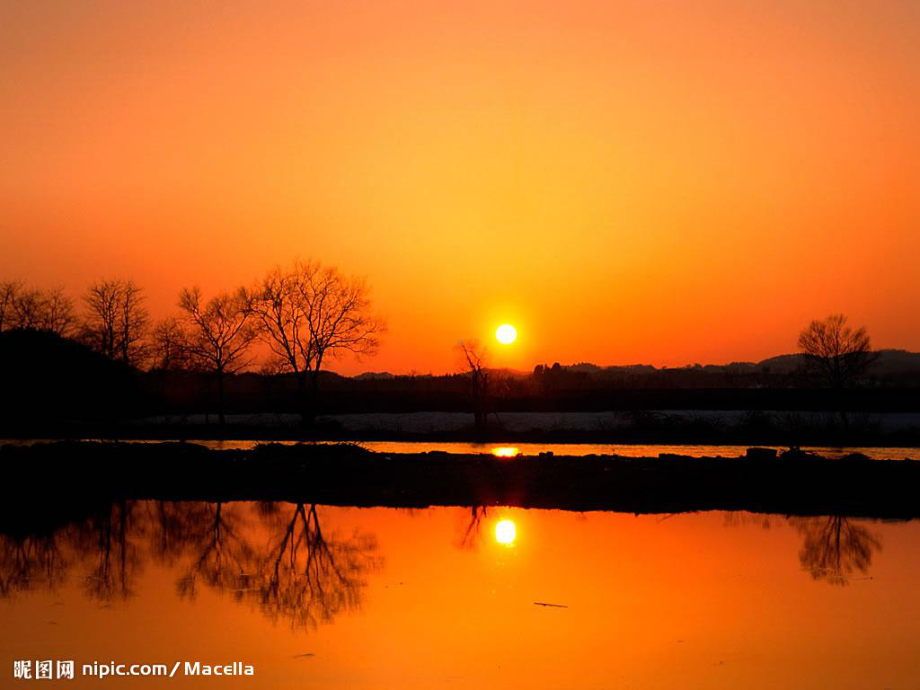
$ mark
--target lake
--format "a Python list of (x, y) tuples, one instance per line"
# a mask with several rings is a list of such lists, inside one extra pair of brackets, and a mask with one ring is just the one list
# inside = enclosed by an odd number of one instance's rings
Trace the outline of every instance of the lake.
[[(77, 678), (63, 687), (99, 687), (99, 678), (81, 676), (81, 664), (173, 664), (178, 661), (251, 665), (254, 675), (204, 680), (177, 672), (169, 687), (312, 688), (778, 688), (917, 688), (920, 672), (920, 524), (827, 517), (791, 517), (719, 512), (647, 516), (501, 508), (363, 509), (275, 503), (223, 503), (138, 501), (69, 509), (32, 507), (31, 514), (48, 514), (47, 522), (0, 536), (0, 654), (6, 687), (15, 660), (75, 660)], [(147, 678), (106, 678), (110, 687), (160, 687), (165, 681)]]

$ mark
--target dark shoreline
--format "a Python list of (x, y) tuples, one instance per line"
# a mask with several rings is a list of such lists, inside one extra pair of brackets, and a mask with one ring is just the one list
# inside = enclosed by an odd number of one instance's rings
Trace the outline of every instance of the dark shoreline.
[(389, 430), (371, 430), (349, 431), (333, 425), (321, 425), (308, 429), (294, 427), (276, 428), (254, 425), (126, 425), (104, 425), (80, 424), (31, 427), (24, 425), (0, 430), (0, 439), (80, 442), (88, 439), (112, 441), (148, 440), (153, 441), (199, 441), (324, 442), (348, 443), (384, 441), (388, 442), (513, 444), (517, 443), (542, 444), (693, 445), (734, 446), (813, 446), (842, 448), (865, 447), (920, 447), (920, 430), (890, 432), (885, 434), (865, 433), (856, 429), (846, 432), (839, 429), (790, 433), (750, 430), (716, 433), (709, 429), (665, 428), (626, 430), (577, 430), (557, 429), (538, 431), (510, 431), (494, 428), (481, 433), (470, 430), (412, 432)]
[(6, 477), (1, 489), (0, 523), (7, 524), (22, 516), (21, 507), (38, 502), (58, 510), (103, 501), (142, 499), (228, 501), (240, 500), (283, 501), (332, 505), (401, 507), (506, 505), (530, 508), (641, 513), (666, 513), (712, 510), (735, 510), (792, 515), (838, 515), (892, 519), (920, 518), (920, 461), (900, 460), (878, 461), (856, 455), (834, 460), (792, 451), (777, 457), (755, 452), (742, 458), (692, 458), (678, 455), (636, 459), (611, 456), (521, 456), (504, 460), (485, 455), (455, 455), (443, 453), (395, 454), (374, 453), (349, 444), (328, 446), (264, 444), (251, 450), (212, 450), (190, 443), (147, 444), (62, 442), (27, 446), (0, 446), (0, 458)]

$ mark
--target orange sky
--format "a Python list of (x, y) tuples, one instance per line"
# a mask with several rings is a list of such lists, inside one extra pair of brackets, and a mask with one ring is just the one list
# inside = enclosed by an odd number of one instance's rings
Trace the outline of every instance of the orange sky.
[(877, 346), (920, 349), (917, 281), (920, 151), (920, 6), (913, 2), (577, 2), (218, 2), (0, 2), (0, 276), (79, 291), (93, 278), (121, 274), (145, 286), (155, 316), (173, 309), (180, 287), (197, 283), (207, 292), (250, 282), (269, 266), (311, 256), (368, 277), (390, 333), (375, 360), (338, 365), (340, 370), (443, 371), (455, 368), (457, 338), (486, 337), (503, 320), (518, 326), (518, 345), (493, 351), (495, 364), (526, 369), (541, 361), (668, 364), (758, 359), (793, 349), (797, 332), (809, 319), (842, 310), (869, 329)]

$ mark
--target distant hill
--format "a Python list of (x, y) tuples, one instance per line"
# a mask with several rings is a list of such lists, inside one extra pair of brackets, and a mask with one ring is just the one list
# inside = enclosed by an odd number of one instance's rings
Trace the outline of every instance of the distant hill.
[(352, 377), (352, 378), (359, 381), (368, 380), (387, 380), (395, 378), (395, 375), (389, 372), (365, 372)]
[[(768, 371), (774, 373), (793, 373), (802, 367), (806, 356), (799, 354), (784, 354), (765, 359), (759, 362), (733, 362), (725, 364), (688, 365), (684, 367), (659, 367), (645, 364), (601, 366), (587, 362), (582, 362), (571, 365), (561, 365), (562, 369), (573, 372), (582, 372), (592, 374), (604, 372), (631, 373), (635, 374), (682, 370), (694, 370), (715, 373), (751, 373)], [(878, 351), (879, 358), (873, 365), (873, 373), (885, 375), (907, 372), (914, 373), (920, 372), (920, 353), (897, 349), (886, 349)]]
[[(682, 371), (715, 374), (753, 374), (764, 373), (781, 375), (795, 373), (803, 367), (805, 356), (800, 354), (784, 354), (765, 359), (758, 362), (734, 362), (723, 364), (696, 364), (679, 367), (658, 367), (646, 364), (612, 365), (601, 366), (590, 362), (580, 362), (569, 365), (539, 365), (549, 371), (554, 370), (591, 376), (609, 374), (617, 374), (627, 376), (639, 376), (665, 372), (678, 372)], [(902, 373), (920, 374), (920, 353), (897, 349), (886, 349), (878, 351), (879, 356), (872, 369), (874, 375), (890, 376)], [(356, 381), (401, 379), (405, 376), (384, 372), (367, 372), (349, 378)], [(530, 376), (532, 372), (527, 372), (509, 369), (489, 369), (492, 373), (516, 379)]]
[(920, 353), (911, 352), (897, 349), (880, 350), (878, 361), (873, 365), (873, 369), (878, 373), (883, 373), (887, 374), (905, 372), (916, 372), (920, 371)]
[[(878, 358), (872, 367), (872, 373), (876, 375), (889, 375), (901, 373), (920, 373), (920, 353), (916, 353), (897, 349), (885, 349), (878, 351)], [(763, 371), (768, 369), (776, 373), (791, 373), (802, 366), (804, 359), (804, 355), (798, 354), (787, 354), (766, 359), (754, 365), (756, 369)]]

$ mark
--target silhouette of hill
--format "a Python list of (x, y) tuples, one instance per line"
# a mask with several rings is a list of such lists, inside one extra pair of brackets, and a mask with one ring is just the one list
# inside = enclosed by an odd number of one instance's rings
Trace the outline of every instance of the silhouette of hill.
[(394, 378), (397, 376), (388, 372), (365, 372), (352, 377), (356, 380), (385, 380)]
[[(600, 365), (589, 362), (580, 362), (569, 365), (558, 364), (551, 365), (537, 365), (551, 370), (558, 367), (557, 371), (604, 377), (610, 374), (617, 374), (633, 376), (652, 375), (663, 372), (693, 371), (712, 374), (746, 374), (767, 373), (792, 375), (801, 370), (805, 362), (805, 356), (800, 354), (784, 354), (765, 359), (758, 362), (739, 361), (722, 364), (690, 364), (680, 367), (660, 367), (648, 364), (608, 365)], [(878, 358), (872, 368), (872, 373), (878, 376), (889, 376), (899, 374), (920, 374), (920, 353), (897, 349), (886, 349), (878, 351)], [(367, 372), (350, 378), (357, 381), (368, 380), (398, 379), (406, 376), (388, 372)], [(515, 378), (528, 377), (532, 373), (509, 369), (488, 369), (493, 374)]]
[(0, 412), (6, 420), (21, 419), (26, 426), (44, 420), (71, 417), (86, 419), (120, 417), (131, 413), (140, 399), (135, 372), (130, 367), (109, 359), (82, 344), (51, 332), (28, 329), (0, 332), (0, 379), (3, 383), (0, 399)]
[[(646, 364), (618, 365), (601, 366), (590, 362), (582, 362), (571, 365), (558, 365), (562, 371), (601, 375), (605, 373), (640, 374), (653, 374), (657, 372), (690, 370), (711, 373), (734, 373), (738, 374), (764, 372), (792, 374), (802, 369), (805, 362), (805, 356), (801, 354), (784, 354), (765, 359), (758, 362), (733, 362), (725, 364), (695, 364), (682, 367), (658, 367)], [(878, 358), (871, 369), (875, 375), (889, 375), (901, 373), (920, 373), (920, 353), (897, 349), (886, 349), (878, 351)]]

